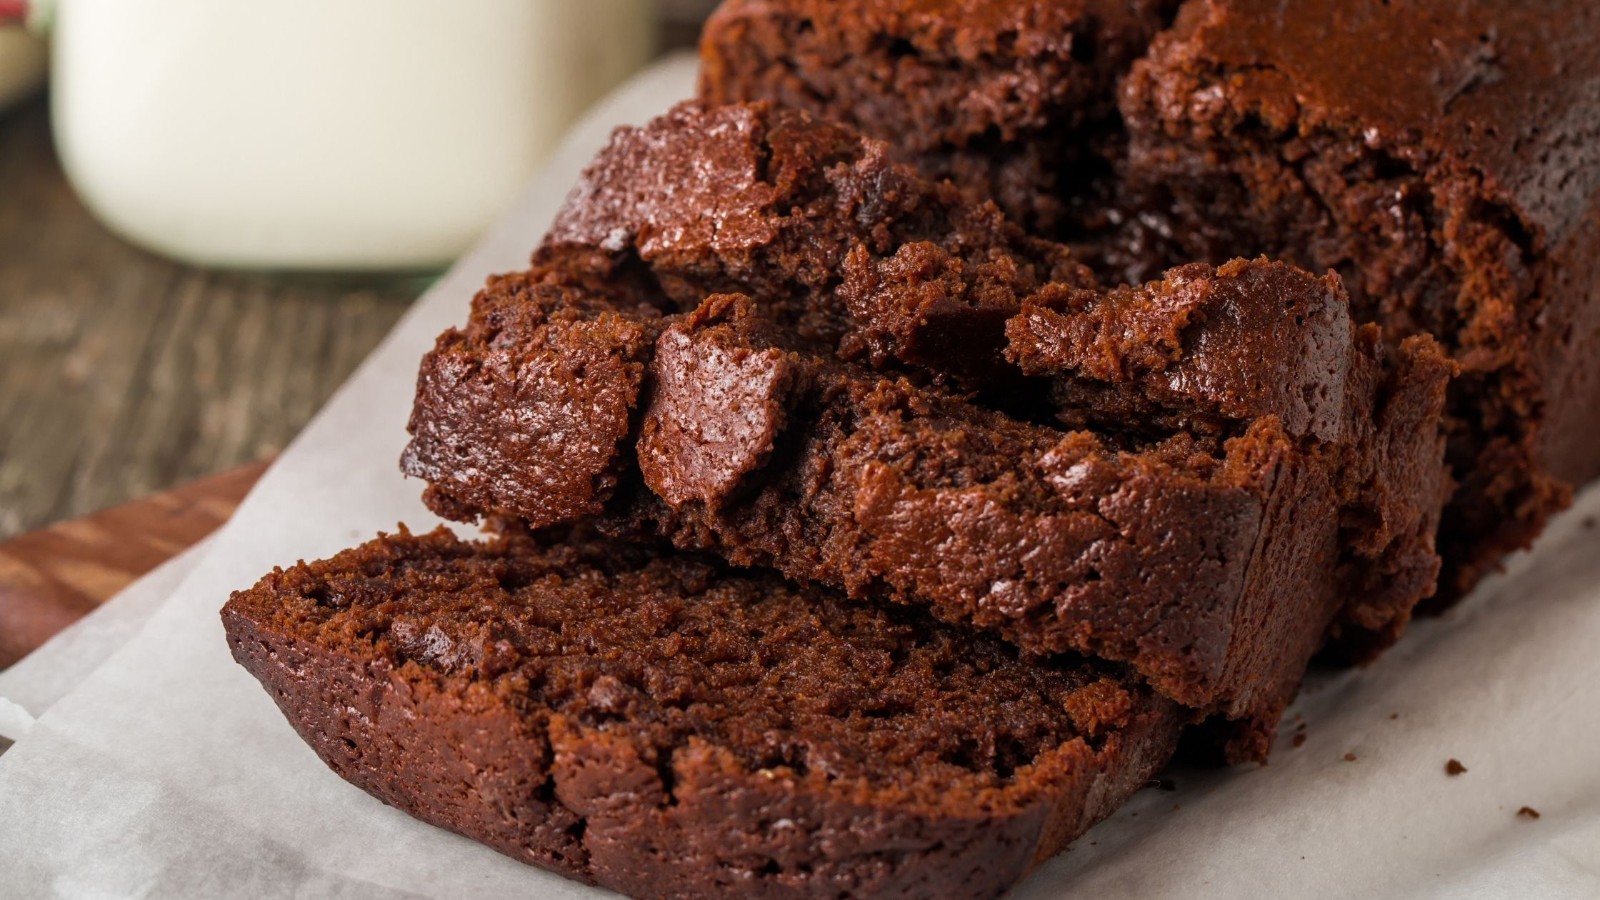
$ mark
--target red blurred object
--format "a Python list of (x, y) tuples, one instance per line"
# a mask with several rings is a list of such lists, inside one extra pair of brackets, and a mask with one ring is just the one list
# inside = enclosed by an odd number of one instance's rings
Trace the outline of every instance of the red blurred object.
[(0, 26), (24, 23), (28, 16), (30, 5), (28, 0), (0, 0)]

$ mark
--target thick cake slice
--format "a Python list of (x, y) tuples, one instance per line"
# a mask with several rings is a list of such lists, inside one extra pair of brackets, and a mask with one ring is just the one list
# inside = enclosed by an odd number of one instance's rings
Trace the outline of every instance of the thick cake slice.
[[(447, 333), (423, 364), (405, 470), (431, 481), (428, 503), (446, 517), (509, 514), (542, 526), (566, 520), (564, 510), (606, 508), (612, 531), (661, 534), (682, 548), (714, 551), (739, 565), (772, 566), (790, 577), (931, 609), (942, 620), (993, 629), (1036, 653), (1075, 651), (1129, 663), (1162, 692), (1200, 712), (1243, 721), (1231, 752), (1241, 758), (1264, 755), (1271, 731), (1330, 627), (1384, 642), (1396, 634), (1438, 570), (1431, 537), (1444, 489), (1437, 419), (1447, 368), (1429, 344), (1406, 345), (1387, 377), (1371, 334), (1351, 330), (1336, 285), (1273, 263), (1239, 263), (1220, 271), (1196, 267), (1140, 296), (1042, 296), (1015, 348), (1030, 366), (1054, 370), (1063, 428), (1027, 423), (952, 395), (808, 350), (746, 296), (715, 296), (691, 314), (611, 313), (627, 334), (654, 333), (653, 347), (623, 346), (633, 366), (562, 367), (593, 324), (569, 307), (593, 310), (601, 301), (527, 275), (498, 278), (487, 287), (466, 330)], [(595, 411), (565, 426), (613, 449), (610, 458), (545, 455), (541, 426), (573, 410)], [(1141, 328), (1176, 339), (1126, 366), (1116, 364), (1117, 343)], [(1229, 343), (1243, 320), (1258, 329), (1262, 342)], [(1266, 343), (1278, 349), (1269, 364), (1246, 363)]]
[(1176, 9), (1178, 0), (873, 0), (845, 3), (834, 0), (728, 0), (707, 23), (702, 39), (702, 96), (717, 103), (767, 99), (843, 120), (874, 136), (893, 136), (896, 155), (937, 178), (946, 177), (998, 202), (1011, 218), (1031, 228), (1053, 228), (1062, 217), (1061, 199), (1106, 169), (1110, 149), (1117, 141), (1115, 98), (1118, 81)]
[(230, 599), (221, 614), (235, 658), (263, 683), (290, 722), (335, 772), (387, 803), (529, 863), (639, 897), (769, 896), (993, 897), (1122, 803), (1162, 766), (1176, 745), (1178, 707), (1103, 667), (1070, 658), (1024, 660), (1007, 644), (933, 623), (916, 613), (854, 604), (824, 590), (795, 588), (774, 576), (731, 572), (701, 557), (655, 553), (582, 534), (541, 540), (516, 531), (476, 545), (440, 532), (384, 537), (323, 562), (276, 571)]

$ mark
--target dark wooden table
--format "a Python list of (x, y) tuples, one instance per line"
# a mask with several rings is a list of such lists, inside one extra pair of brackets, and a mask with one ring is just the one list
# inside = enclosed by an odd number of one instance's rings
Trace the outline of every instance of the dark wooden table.
[(147, 254), (112, 235), (91, 216), (68, 187), (52, 149), (46, 103), (42, 98), (0, 116), (0, 540), (58, 520), (80, 515), (270, 455), (284, 446), (388, 330), (419, 291), (419, 280), (287, 278), (199, 270)]
[[(210, 499), (196, 506), (171, 495), (100, 522), (75, 523), (7, 543), (5, 539), (269, 457), (285, 445), (380, 339), (427, 283), (421, 277), (316, 278), (205, 271), (146, 254), (105, 230), (80, 203), (65, 181), (50, 140), (47, 103), (41, 98), (0, 116), (0, 667), (222, 521), (232, 502)], [(222, 496), (240, 492), (238, 478), (223, 481)]]

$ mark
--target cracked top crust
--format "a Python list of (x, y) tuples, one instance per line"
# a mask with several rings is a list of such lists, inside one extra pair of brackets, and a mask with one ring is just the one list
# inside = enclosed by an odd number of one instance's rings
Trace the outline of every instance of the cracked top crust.
[(1069, 421), (1141, 423), (1212, 433), (1228, 432), (1233, 424), (1276, 415), (1289, 434), (1331, 443), (1353, 440), (1352, 428), (1371, 412), (1360, 407), (1380, 364), (1367, 348), (1353, 341), (1348, 300), (1336, 276), (1317, 278), (1281, 262), (1237, 260), (1218, 267), (1195, 263), (1170, 270), (1160, 281), (1101, 293), (1053, 285), (1023, 301), (1019, 314), (1007, 321), (1008, 357), (1028, 375), (1051, 377), (1059, 417)]
[[(1576, 225), (1600, 186), (1600, 50), (1600, 4), (1548, 0), (1515, 3), (1502, 0), (1296, 0), (1190, 0), (1172, 30), (1158, 39), (1151, 55), (1167, 70), (1180, 60), (1218, 67), (1252, 81), (1263, 95), (1280, 98), (1262, 110), (1279, 110), (1278, 127), (1313, 128), (1318, 120), (1346, 124), (1373, 146), (1407, 146), (1445, 166), (1480, 171), (1490, 191), (1505, 190), (1553, 246)], [(1312, 120), (1300, 124), (1281, 117), (1292, 115)]]

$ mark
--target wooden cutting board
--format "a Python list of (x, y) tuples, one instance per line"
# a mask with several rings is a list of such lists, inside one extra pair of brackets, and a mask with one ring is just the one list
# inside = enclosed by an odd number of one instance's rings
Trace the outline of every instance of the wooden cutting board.
[(207, 536), (225, 522), (271, 462), (264, 460), (136, 501), (0, 542), (0, 669), (6, 668), (143, 575)]

